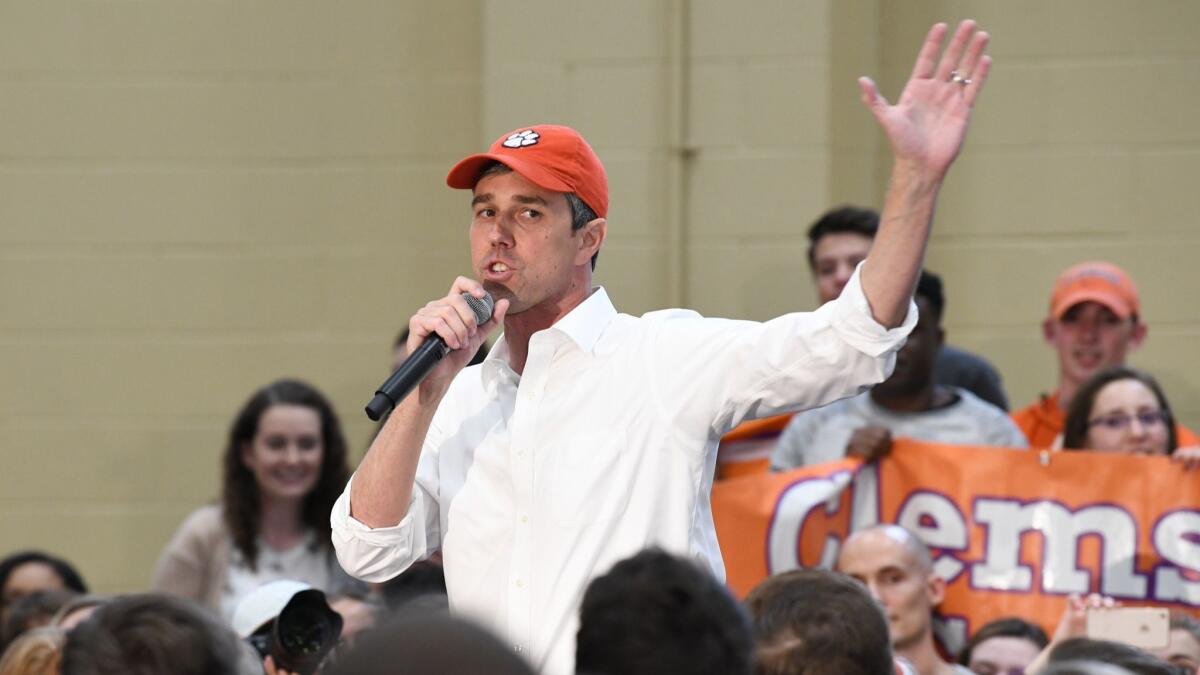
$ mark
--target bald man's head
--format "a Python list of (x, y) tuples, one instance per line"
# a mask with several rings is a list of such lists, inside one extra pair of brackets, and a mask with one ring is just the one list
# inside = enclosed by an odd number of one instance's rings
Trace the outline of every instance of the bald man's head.
[(934, 574), (931, 555), (926, 545), (910, 532), (896, 525), (880, 525), (856, 532), (843, 543), (836, 569), (864, 584), (874, 598), (882, 604), (887, 618), (893, 646), (900, 653), (926, 639), (932, 640), (932, 611), (944, 597), (945, 582)]

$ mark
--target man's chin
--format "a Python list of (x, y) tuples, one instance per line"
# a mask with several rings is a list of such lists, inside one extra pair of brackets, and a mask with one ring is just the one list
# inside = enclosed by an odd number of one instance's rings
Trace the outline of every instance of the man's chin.
[(492, 296), (494, 301), (498, 301), (501, 299), (509, 299), (510, 307), (515, 304), (515, 294), (504, 284), (492, 281), (484, 281), (482, 284), (484, 289)]

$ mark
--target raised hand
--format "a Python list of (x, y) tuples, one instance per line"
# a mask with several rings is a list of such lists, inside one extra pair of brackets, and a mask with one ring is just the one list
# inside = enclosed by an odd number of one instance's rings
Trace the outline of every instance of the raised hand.
[(896, 160), (940, 177), (945, 173), (961, 148), (974, 104), (986, 81), (991, 63), (991, 58), (983, 53), (990, 37), (986, 32), (978, 30), (974, 21), (962, 21), (939, 61), (938, 55), (948, 30), (947, 24), (938, 23), (931, 28), (921, 49), (910, 77), (896, 104), (889, 104), (869, 77), (859, 79), (862, 100), (875, 117), (889, 139)]

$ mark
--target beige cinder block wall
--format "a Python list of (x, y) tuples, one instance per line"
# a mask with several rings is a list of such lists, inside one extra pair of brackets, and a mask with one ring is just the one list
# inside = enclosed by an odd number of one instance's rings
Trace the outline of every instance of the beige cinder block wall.
[(1178, 416), (1193, 429), (1200, 427), (1200, 361), (1196, 357), (1200, 325), (1200, 269), (1194, 264), (1200, 252), (1200, 131), (1194, 112), (1200, 104), (1200, 51), (1194, 29), (1200, 24), (1200, 4), (1183, 1), (1146, 3), (1120, 0), (1049, 2), (981, 2), (879, 3), (884, 78), (894, 92), (908, 72), (907, 52), (933, 20), (975, 17), (995, 34), (992, 51), (998, 63), (980, 106), (969, 144), (945, 187), (928, 263), (948, 280), (948, 331), (953, 342), (990, 355), (1003, 373), (1012, 402), (1024, 406), (1053, 385), (1057, 362), (1040, 337), (1040, 322), (1046, 314), (1050, 289), (1057, 274), (1071, 264), (1092, 259), (1111, 260), (1126, 269), (1140, 286), (1144, 319), (1150, 327), (1148, 340), (1130, 361), (1159, 377)]
[(997, 68), (964, 155), (945, 191), (929, 263), (949, 283), (948, 327), (956, 343), (987, 352), (1003, 370), (1013, 401), (1024, 402), (1049, 383), (1050, 356), (1036, 338), (1048, 287), (1059, 267), (1100, 255), (1127, 265), (1142, 285), (1152, 337), (1135, 362), (1158, 371), (1187, 420), (1200, 426), (1200, 373), (1189, 348), (1200, 329), (1200, 303), (1195, 302), (1197, 132), (1186, 111), (1197, 108), (1197, 51), (1187, 36), (1200, 7), (1188, 2), (724, 2), (720, 0), (324, 3), (39, 3), (23, 0), (0, 7), (0, 367), (4, 380), (0, 425), (0, 548), (45, 547), (75, 559), (104, 592), (143, 588), (161, 544), (188, 510), (217, 495), (219, 454), (229, 418), (254, 387), (283, 374), (308, 378), (330, 393), (358, 450), (371, 432), (360, 408), (386, 369), (388, 341), (412, 311), (466, 270), (466, 200), (441, 184), (450, 163), (521, 123), (552, 120), (577, 126), (593, 141), (612, 174), (612, 230), (597, 275), (627, 313), (682, 303), (712, 315), (763, 318), (814, 302), (803, 259), (805, 226), (828, 205), (848, 201), (879, 205), (888, 164), (880, 136), (856, 99), (855, 75), (873, 73), (893, 99), (928, 23), (976, 15), (996, 33)]
[(160, 548), (186, 512), (217, 495), (222, 440), (235, 411), (257, 387), (285, 374), (308, 379), (332, 396), (358, 452), (371, 429), (361, 409), (386, 371), (391, 340), (413, 311), (469, 266), (461, 241), (464, 206), (441, 182), (448, 164), (477, 146), (480, 116), (480, 5), (474, 1), (114, 3), (29, 1), (5, 2), (0, 11), (0, 366), (4, 383), (0, 405), (0, 550), (39, 546), (69, 556), (102, 592), (144, 589)]

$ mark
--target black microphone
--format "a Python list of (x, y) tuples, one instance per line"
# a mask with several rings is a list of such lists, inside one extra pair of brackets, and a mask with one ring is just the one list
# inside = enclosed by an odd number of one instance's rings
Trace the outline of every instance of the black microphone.
[[(406, 396), (411, 392), (450, 350), (444, 340), (436, 333), (430, 335), (393, 373), (380, 387), (373, 398), (365, 408), (367, 416), (373, 421), (377, 421), (387, 414)], [(490, 294), (485, 294), (483, 298), (477, 298), (468, 292), (461, 295), (474, 313), (478, 325), (483, 325), (492, 317), (494, 302)]]

